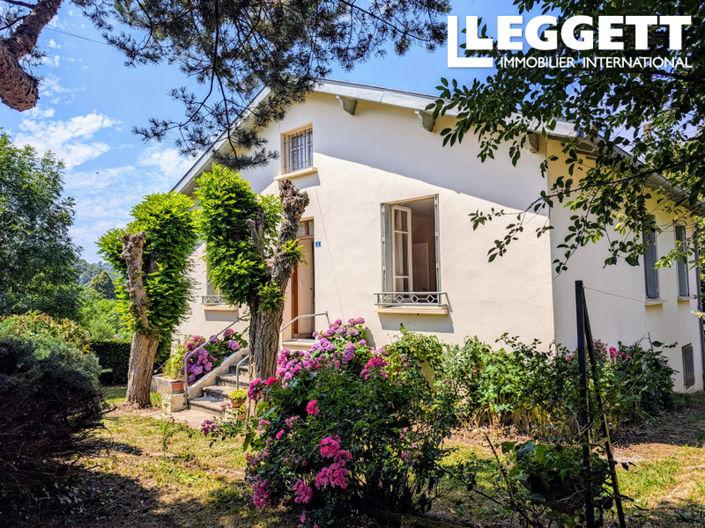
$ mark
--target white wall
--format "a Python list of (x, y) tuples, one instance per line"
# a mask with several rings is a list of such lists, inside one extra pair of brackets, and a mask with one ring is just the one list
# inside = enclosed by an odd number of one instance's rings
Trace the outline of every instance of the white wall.
[[(556, 340), (572, 349), (577, 345), (574, 280), (583, 280), (593, 336), (613, 345), (620, 341), (630, 344), (644, 337), (670, 344), (677, 342), (677, 347), (664, 350), (670, 366), (679, 371), (675, 376), (676, 390), (684, 392), (681, 347), (689, 343), (693, 345), (696, 384), (689, 391), (702, 390), (702, 371), (701, 348), (697, 317), (691, 312), (697, 311), (696, 299), (678, 301), (677, 267), (661, 268), (658, 272), (661, 304), (646, 304), (643, 257), (639, 266), (632, 267), (622, 261), (617, 265), (603, 267), (602, 263), (608, 256), (608, 241), (601, 241), (581, 248), (569, 261), (567, 270), (554, 279), (554, 295)], [(671, 217), (653, 203), (650, 208), (658, 225), (667, 227), (658, 235), (656, 245), (659, 258), (675, 247), (675, 235)], [(555, 228), (551, 233), (553, 258), (561, 258), (564, 250), (557, 247), (563, 240), (573, 212), (560, 206), (551, 211), (551, 223)], [(560, 173), (567, 173), (558, 142), (550, 142), (548, 156), (555, 155), (562, 159), (549, 163), (549, 181), (553, 182)], [(689, 285), (691, 297), (697, 293), (695, 269), (689, 269)], [(688, 237), (693, 235), (691, 219), (686, 230)]]
[[(412, 110), (359, 101), (355, 117), (343, 112), (332, 95), (312, 94), (305, 103), (291, 108), (286, 117), (264, 133), (270, 147), (279, 147), (280, 133), (313, 122), (315, 175), (298, 178), (294, 182), (308, 192), (311, 202), (303, 217), (314, 218), (315, 240), (321, 243), (315, 250), (316, 310), (329, 310), (332, 319), (364, 316), (378, 344), (390, 342), (402, 322), (412, 330), (438, 334), (445, 341), (461, 343), (465, 337), (474, 335), (491, 342), (507, 331), (527, 339), (537, 337), (547, 341), (553, 338), (553, 327), (549, 239), (529, 235), (514, 243), (509, 255), (489, 264), (486, 253), (496, 238), (504, 235), (504, 221), (473, 231), (468, 214), (476, 209), (503, 208), (513, 211), (522, 208), (546, 186), (537, 169), (543, 157), (526, 151), (521, 168), (513, 168), (504, 151), (497, 154), (497, 161), (482, 163), (477, 159), (478, 143), (469, 137), (459, 146), (443, 148), (439, 131), (445, 125), (438, 123), (433, 134), (420, 127)], [(441, 290), (448, 293), (450, 315), (391, 315), (377, 313), (374, 294), (382, 289), (380, 204), (439, 194)], [(275, 193), (279, 160), (245, 174), (257, 192)], [(200, 325), (212, 326), (204, 320), (200, 307), (192, 306), (193, 318), (181, 328), (188, 333), (204, 333)], [(533, 221), (546, 222), (545, 216)]]

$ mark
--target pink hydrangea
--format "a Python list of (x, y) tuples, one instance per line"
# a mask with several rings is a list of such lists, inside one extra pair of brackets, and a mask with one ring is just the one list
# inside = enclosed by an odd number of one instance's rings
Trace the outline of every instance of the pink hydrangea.
[(290, 429), (293, 425), (294, 421), (295, 421), (300, 417), (297, 415), (295, 415), (285, 419), (285, 423)]
[(285, 432), (282, 428), (275, 436), (275, 437), (278, 441), (285, 433)]
[(250, 384), (248, 392), (248, 398), (253, 400), (257, 400), (260, 394), (264, 387), (264, 382), (261, 378), (257, 378)]
[(266, 386), (269, 386), (276, 383), (278, 381), (276, 377), (269, 377), (265, 383)]
[(267, 479), (260, 481), (259, 479), (255, 481), (252, 487), (253, 491), (253, 502), (257, 508), (267, 508), (270, 504), (270, 492), (268, 488), (269, 484), (269, 480)]
[(309, 415), (313, 415), (315, 416), (319, 414), (320, 410), (317, 405), (317, 400), (312, 400), (306, 405), (306, 410)]
[[(304, 504), (308, 504), (312, 498), (313, 492), (312, 488), (304, 483), (302, 479), (298, 479), (294, 485), (295, 495), (294, 502)], [(305, 520), (305, 514), (303, 519), (302, 524)]]
[[(365, 379), (369, 379), (374, 369), (381, 369), (387, 365), (387, 361), (383, 358), (381, 354), (376, 354), (371, 357), (359, 375)], [(386, 378), (387, 376), (385, 370), (380, 370), (380, 375)]]

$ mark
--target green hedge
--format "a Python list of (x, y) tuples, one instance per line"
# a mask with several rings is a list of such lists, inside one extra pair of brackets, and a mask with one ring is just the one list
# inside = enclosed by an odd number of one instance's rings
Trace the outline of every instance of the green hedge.
[(100, 380), (103, 385), (123, 385), (127, 383), (127, 377), (131, 343), (128, 341), (91, 341), (89, 344), (91, 350), (97, 355), (101, 367), (107, 371), (100, 375)]

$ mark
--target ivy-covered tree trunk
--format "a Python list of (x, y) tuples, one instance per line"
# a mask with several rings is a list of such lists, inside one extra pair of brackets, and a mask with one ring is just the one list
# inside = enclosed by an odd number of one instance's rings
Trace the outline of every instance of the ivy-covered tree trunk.
[[(305, 209), (309, 202), (308, 194), (297, 189), (290, 180), (279, 182), (279, 189), (283, 207), (283, 217), (278, 230), (278, 237), (272, 258), (268, 260), (270, 275), (269, 287), (277, 290), (281, 300), (274, 309), (269, 305), (263, 305), (259, 296), (253, 298), (249, 303), (251, 315), (249, 332), (251, 353), (253, 358), (255, 377), (266, 379), (275, 375), (279, 341), (279, 333), (283, 319), (283, 300), (287, 285), (297, 261), (293, 256), (289, 248), (296, 239), (299, 223)], [(264, 257), (266, 249), (262, 243), (265, 220), (263, 215), (257, 219), (247, 221), (256, 250)]]
[(159, 343), (158, 337), (151, 330), (147, 314), (147, 297), (143, 282), (143, 249), (146, 238), (144, 231), (133, 235), (126, 234), (121, 238), (124, 244), (121, 256), (125, 262), (127, 275), (126, 290), (129, 296), (137, 325), (132, 341), (129, 363), (126, 403), (142, 408), (150, 406), (150, 389), (154, 360)]

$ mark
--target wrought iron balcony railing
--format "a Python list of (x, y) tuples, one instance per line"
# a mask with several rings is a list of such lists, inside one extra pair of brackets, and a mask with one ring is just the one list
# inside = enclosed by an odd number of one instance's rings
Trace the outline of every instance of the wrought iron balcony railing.
[(448, 305), (447, 292), (376, 292), (376, 306), (411, 306), (415, 305), (428, 306), (444, 306)]
[(207, 295), (205, 296), (201, 296), (201, 304), (206, 306), (217, 305), (222, 305), (227, 304), (223, 296), (219, 295)]

